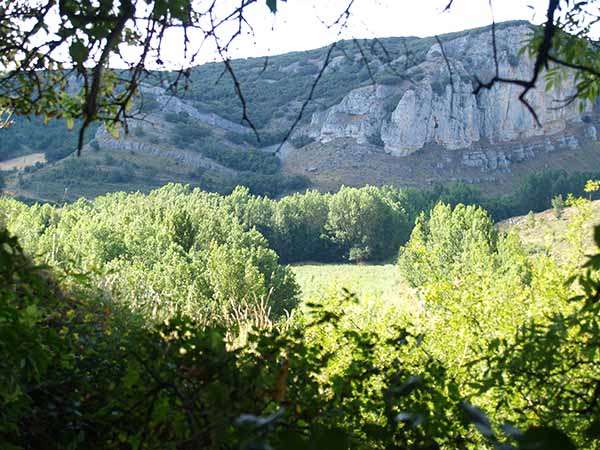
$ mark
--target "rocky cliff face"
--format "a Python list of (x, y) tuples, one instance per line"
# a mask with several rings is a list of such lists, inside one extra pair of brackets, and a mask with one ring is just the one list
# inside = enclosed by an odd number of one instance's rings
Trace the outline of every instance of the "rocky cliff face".
[[(511, 84), (497, 84), (490, 90), (484, 90), (478, 96), (472, 95), (475, 77), (486, 82), (495, 74), (491, 32), (480, 32), (474, 36), (467, 32), (443, 42), (443, 51), (437, 43), (431, 46), (423, 61), (407, 70), (404, 80), (394, 85), (376, 85), (360, 87), (349, 92), (340, 103), (314, 114), (310, 123), (300, 132), (324, 144), (337, 139), (353, 138), (357, 143), (382, 145), (387, 153), (401, 158), (432, 146), (462, 152), (461, 163), (467, 167), (478, 167), (483, 171), (508, 170), (511, 163), (533, 158), (538, 152), (577, 147), (582, 140), (596, 140), (597, 131), (593, 122), (591, 105), (580, 112), (577, 102), (565, 107), (557, 107), (573, 90), (573, 81), (570, 77), (563, 85), (546, 92), (543, 82), (526, 97), (537, 113), (542, 126), (537, 126), (532, 115), (518, 99), (521, 88)], [(533, 60), (526, 55), (518, 54), (532, 31), (529, 25), (521, 23), (497, 30), (498, 63), (500, 75), (507, 78), (528, 79), (532, 74)]]
[[(495, 75), (491, 27), (441, 36), (442, 48), (434, 38), (391, 38), (380, 41), (364, 41), (360, 50), (354, 42), (340, 42), (297, 131), (280, 150), (280, 140), (296, 119), (306, 93), (322, 65), (326, 49), (276, 56), (266, 61), (254, 59), (236, 61), (235, 66), (248, 102), (249, 114), (264, 139), (253, 141), (253, 131), (240, 122), (239, 100), (216, 65), (200, 66), (194, 69), (195, 88), (183, 97), (173, 97), (159, 87), (143, 86), (143, 94), (153, 98), (156, 106), (143, 121), (133, 127), (142, 127), (145, 132), (114, 139), (100, 127), (95, 139), (102, 148), (166, 157), (184, 165), (235, 176), (236, 171), (217, 162), (214, 152), (203, 152), (202, 146), (239, 151), (240, 159), (248, 148), (279, 154), (284, 172), (308, 176), (318, 188), (333, 189), (343, 184), (396, 184), (417, 185), (449, 181), (496, 184), (526, 171), (563, 166), (563, 151), (593, 150), (600, 121), (600, 108), (589, 104), (581, 111), (577, 102), (561, 108), (561, 102), (573, 92), (573, 78), (546, 92), (543, 78), (527, 98), (537, 113), (541, 127), (519, 99), (521, 87), (510, 84), (496, 84), (492, 89), (473, 94), (476, 79), (487, 81)], [(532, 74), (533, 60), (521, 51), (533, 31), (525, 21), (497, 24), (496, 38), (499, 75), (507, 78), (528, 79)], [(174, 114), (186, 117), (187, 126), (210, 130), (210, 140), (194, 137), (183, 144), (176, 138), (177, 120), (166, 120)], [(387, 45), (385, 56), (376, 51), (379, 45)]]

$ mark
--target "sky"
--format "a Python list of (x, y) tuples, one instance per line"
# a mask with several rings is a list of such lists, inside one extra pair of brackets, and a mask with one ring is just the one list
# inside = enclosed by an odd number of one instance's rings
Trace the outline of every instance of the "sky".
[[(230, 53), (231, 57), (246, 57), (263, 56), (322, 47), (342, 38), (359, 38), (411, 36), (424, 37), (488, 25), (492, 22), (492, 16), (498, 22), (516, 19), (525, 19), (537, 24), (544, 21), (548, 0), (492, 0), (491, 5), (489, 0), (455, 0), (450, 12), (442, 12), (449, 0), (354, 0), (346, 28), (331, 25), (345, 9), (349, 0), (288, 0), (287, 4), (278, 1), (278, 11), (275, 15), (268, 13), (265, 1), (259, 1), (250, 12), (250, 21), (254, 26), (254, 35), (237, 40)], [(203, 59), (208, 60), (211, 56), (209, 50)]]

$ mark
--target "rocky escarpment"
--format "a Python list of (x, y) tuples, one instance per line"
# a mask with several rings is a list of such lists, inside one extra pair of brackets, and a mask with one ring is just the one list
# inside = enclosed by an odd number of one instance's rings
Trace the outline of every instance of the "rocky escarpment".
[(183, 114), (187, 121), (193, 122), (195, 126), (214, 130), (218, 130), (222, 133), (228, 132), (247, 135), (251, 132), (248, 128), (225, 119), (214, 113), (201, 111), (184, 100), (166, 92), (164, 88), (142, 85), (142, 98), (151, 98), (158, 106), (150, 113), (139, 114), (129, 123), (130, 127), (139, 133), (119, 133), (116, 137), (108, 132), (104, 126), (99, 127), (94, 138), (99, 147), (110, 150), (125, 151), (143, 155), (167, 158), (181, 163), (192, 168), (198, 168), (215, 171), (231, 176), (236, 174), (236, 171), (222, 165), (198, 152), (189, 150), (175, 145), (168, 139), (173, 133), (173, 125), (168, 124), (164, 116), (168, 114)]
[[(310, 124), (303, 128), (300, 133), (323, 144), (338, 139), (353, 138), (357, 143), (383, 146), (387, 153), (400, 157), (412, 154), (433, 146), (460, 152), (460, 162), (466, 167), (475, 167), (484, 171), (509, 170), (512, 163), (530, 159), (543, 152), (575, 148), (585, 141), (595, 141), (597, 137), (596, 120), (592, 105), (588, 105), (581, 111), (577, 102), (561, 107), (560, 101), (568, 97), (574, 90), (573, 78), (569, 76), (563, 84), (546, 92), (543, 80), (528, 94), (527, 99), (537, 113), (541, 126), (537, 125), (533, 116), (518, 99), (522, 88), (512, 84), (496, 84), (491, 90), (483, 90), (476, 97), (473, 93), (475, 79), (488, 80), (495, 75), (491, 30), (486, 32), (466, 33), (444, 40), (442, 49), (438, 43), (432, 45), (423, 60), (406, 71), (403, 77), (391, 85), (377, 84), (353, 89), (336, 105), (313, 114)], [(533, 71), (533, 59), (518, 51), (524, 46), (532, 31), (528, 24), (518, 23), (498, 30), (496, 35), (500, 75), (507, 78), (528, 79)], [(401, 56), (395, 63), (405, 63)]]
[[(300, 124), (289, 140), (281, 147), (281, 141), (298, 116), (306, 91), (323, 65), (326, 49), (274, 57), (268, 61), (249, 60), (237, 61), (236, 66), (248, 101), (249, 113), (263, 139), (255, 142), (253, 131), (241, 123), (241, 112), (234, 113), (230, 102), (239, 103), (234, 90), (227, 90), (227, 82), (211, 64), (195, 68), (197, 87), (182, 97), (173, 96), (160, 87), (143, 85), (142, 92), (155, 106), (143, 120), (130, 128), (143, 127), (145, 136), (133, 134), (114, 139), (102, 127), (95, 138), (100, 147), (168, 158), (189, 166), (234, 175), (230, 159), (219, 157), (218, 152), (235, 153), (242, 159), (247, 149), (278, 154), (286, 173), (308, 176), (316, 185), (332, 189), (343, 184), (386, 183), (402, 184), (452, 181), (485, 182), (510, 178), (523, 171), (550, 167), (596, 141), (600, 119), (600, 109), (590, 103), (581, 110), (576, 102), (563, 107), (561, 102), (574, 91), (573, 76), (546, 92), (543, 76), (526, 98), (537, 113), (540, 126), (519, 98), (522, 88), (513, 84), (498, 84), (474, 96), (475, 80), (487, 81), (496, 74), (491, 27), (440, 36), (441, 46), (435, 38), (388, 38), (382, 45), (388, 46), (383, 58), (373, 41), (364, 41), (360, 49), (355, 42), (341, 42), (322, 78)], [(533, 60), (521, 51), (532, 34), (532, 26), (524, 21), (496, 25), (498, 73), (504, 78), (529, 79), (533, 70)]]
[(107, 132), (104, 127), (100, 127), (95, 134), (95, 140), (102, 149), (121, 151), (150, 156), (165, 158), (180, 162), (183, 164), (192, 168), (198, 168), (217, 171), (231, 175), (236, 173), (234, 170), (227, 168), (204, 156), (198, 153), (178, 148), (143, 141), (135, 138), (130, 135), (126, 135), (122, 134), (116, 137)]
[(200, 123), (235, 133), (244, 134), (252, 133), (252, 130), (241, 125), (228, 120), (212, 112), (203, 112), (199, 110), (185, 101), (167, 92), (161, 87), (142, 86), (142, 94), (153, 98), (160, 106), (161, 113), (184, 113)]

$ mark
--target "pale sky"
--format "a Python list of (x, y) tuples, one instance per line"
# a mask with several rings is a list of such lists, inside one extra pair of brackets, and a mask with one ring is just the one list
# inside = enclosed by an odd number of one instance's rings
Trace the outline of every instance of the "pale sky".
[[(489, 25), (493, 19), (489, 0), (455, 0), (451, 10), (447, 12), (442, 12), (449, 0), (355, 0), (346, 28), (341, 31), (339, 27), (327, 28), (345, 10), (348, 0), (290, 0), (286, 3), (278, 2), (279, 10), (276, 15), (269, 14), (264, 0), (253, 6), (249, 13), (250, 21), (254, 26), (254, 36), (245, 36), (238, 40), (230, 53), (232, 57), (246, 57), (278, 54), (291, 51), (312, 49), (325, 46), (342, 38), (363, 38), (401, 36), (429, 36)], [(548, 0), (492, 0), (493, 16), (497, 22), (516, 19), (526, 19), (536, 24), (544, 21)], [(209, 50), (201, 57), (204, 61), (212, 59)]]
[[(443, 12), (449, 0), (354, 0), (347, 21), (342, 21), (346, 26), (334, 23), (346, 9), (351, 0), (278, 0), (278, 10), (276, 14), (270, 13), (265, 0), (258, 0), (245, 9), (245, 17), (254, 30), (251, 34), (247, 26), (229, 48), (229, 52), (225, 56), (231, 58), (259, 57), (324, 47), (340, 39), (414, 36), (425, 37), (489, 25), (494, 17), (495, 22), (522, 19), (538, 24), (544, 21), (548, 0), (455, 0), (450, 10)], [(166, 33), (160, 57), (161, 63), (155, 63), (157, 56), (147, 58), (147, 67), (151, 69), (175, 69), (220, 60), (213, 41), (203, 39), (204, 35), (198, 30), (191, 31), (187, 58), (184, 54), (181, 29), (171, 29)], [(229, 16), (240, 4), (240, 0), (222, 0), (216, 2), (215, 15), (217, 19)], [(119, 50), (128, 64), (137, 62), (141, 49), (123, 44)], [(225, 41), (238, 24), (234, 20), (219, 28), (217, 35)], [(199, 11), (205, 11), (215, 0), (195, 0)], [(119, 56), (113, 55), (110, 63), (115, 67), (126, 67)], [(208, 14), (199, 23), (205, 30), (211, 28)], [(48, 21), (52, 33), (60, 21), (57, 17)], [(64, 52), (67, 60), (68, 49), (59, 47), (58, 52)], [(189, 55), (196, 55), (193, 61)]]

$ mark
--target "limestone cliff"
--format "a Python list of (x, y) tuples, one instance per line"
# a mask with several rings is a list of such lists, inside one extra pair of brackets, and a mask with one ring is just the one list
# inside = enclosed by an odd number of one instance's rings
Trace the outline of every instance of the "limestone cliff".
[[(313, 114), (310, 124), (300, 131), (323, 144), (338, 139), (353, 138), (357, 143), (382, 145), (387, 153), (399, 157), (410, 155), (432, 145), (462, 152), (462, 164), (487, 170), (506, 169), (512, 162), (531, 158), (539, 151), (549, 151), (562, 147), (575, 147), (583, 140), (596, 140), (596, 129), (591, 118), (592, 108), (588, 105), (582, 113), (577, 102), (562, 108), (560, 102), (573, 91), (573, 81), (571, 77), (559, 87), (546, 92), (543, 79), (537, 88), (526, 97), (537, 113), (542, 126), (537, 126), (532, 115), (518, 99), (521, 87), (510, 84), (497, 84), (490, 90), (484, 90), (477, 96), (473, 95), (474, 79), (489, 80), (495, 73), (492, 45), (492, 30), (474, 35), (467, 32), (443, 41), (443, 52), (438, 43), (432, 45), (423, 60), (409, 69), (401, 82), (391, 85), (376, 84), (351, 90), (338, 104)], [(520, 23), (498, 30), (496, 35), (500, 76), (510, 78), (527, 79), (532, 75), (533, 60), (519, 51), (525, 44), (532, 30), (528, 24)]]
[[(449, 181), (496, 184), (517, 177), (518, 173), (551, 167), (570, 168), (563, 165), (565, 155), (574, 155), (582, 149), (594, 151), (600, 119), (600, 109), (589, 103), (581, 111), (577, 102), (561, 108), (575, 87), (572, 76), (546, 92), (543, 76), (527, 98), (539, 117), (541, 127), (518, 98), (522, 88), (513, 84), (499, 84), (474, 96), (475, 80), (489, 81), (496, 72), (492, 42), (492, 27), (477, 29), (441, 36), (442, 47), (435, 38), (389, 38), (375, 41), (339, 42), (300, 123), (288, 142), (280, 148), (281, 140), (295, 121), (310, 87), (323, 65), (327, 48), (272, 57), (268, 61), (253, 59), (235, 61), (235, 69), (246, 97), (249, 115), (262, 138), (255, 141), (253, 131), (241, 121), (240, 101), (218, 65), (204, 65), (193, 69), (191, 90), (182, 96), (173, 96), (157, 85), (142, 85), (143, 97), (152, 99), (155, 106), (141, 122), (132, 124), (131, 129), (143, 128), (143, 132), (114, 139), (101, 127), (95, 137), (100, 147), (169, 158), (181, 164), (235, 177), (239, 171), (231, 168), (232, 156), (219, 158), (219, 152), (244, 158), (249, 148), (264, 154), (277, 153), (285, 173), (307, 176), (318, 186), (333, 190), (343, 184), (387, 183), (417, 185)], [(498, 71), (503, 78), (528, 79), (533, 72), (533, 59), (521, 51), (530, 38), (533, 26), (523, 21), (497, 24), (496, 31)], [(189, 139), (181, 139), (181, 133), (189, 135)]]

